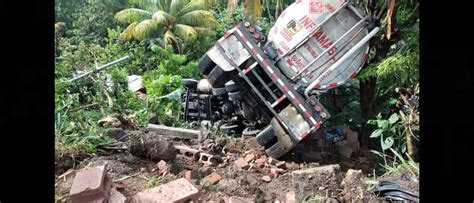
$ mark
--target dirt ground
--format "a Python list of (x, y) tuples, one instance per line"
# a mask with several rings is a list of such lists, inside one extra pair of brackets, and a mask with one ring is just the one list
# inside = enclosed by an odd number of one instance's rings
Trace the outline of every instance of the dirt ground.
[[(292, 184), (291, 172), (296, 170), (305, 169), (332, 164), (340, 164), (342, 170), (337, 174), (341, 178), (331, 182), (327, 177), (316, 177), (321, 183), (326, 182), (323, 186), (307, 194), (308, 202), (332, 199), (333, 202), (344, 202), (344, 189), (340, 182), (344, 176), (348, 168), (360, 169), (367, 174), (371, 174), (372, 168), (360, 167), (358, 156), (364, 156), (364, 164), (370, 166), (373, 159), (362, 149), (355, 153), (354, 164), (345, 165), (341, 163), (341, 158), (336, 151), (330, 147), (315, 147), (314, 139), (307, 139), (296, 148), (276, 162), (286, 164), (283, 168), (274, 163), (255, 164), (259, 158), (269, 160), (262, 148), (257, 144), (254, 138), (244, 137), (239, 138), (211, 136), (201, 142), (191, 139), (166, 138), (173, 146), (184, 145), (218, 157), (219, 161), (211, 165), (179, 155), (172, 160), (167, 162), (171, 168), (168, 174), (158, 169), (158, 161), (139, 157), (132, 155), (126, 150), (116, 150), (103, 152), (96, 155), (84, 158), (72, 169), (71, 160), (66, 159), (68, 164), (63, 164), (59, 158), (56, 167), (56, 202), (66, 202), (75, 172), (87, 166), (107, 165), (109, 175), (113, 181), (112, 186), (128, 198), (139, 192), (182, 177), (185, 170), (199, 170), (203, 168), (207, 168), (221, 176), (221, 180), (214, 185), (202, 185), (200, 181), (202, 177), (193, 177), (190, 181), (203, 191), (198, 202), (222, 202), (225, 197), (235, 196), (249, 198), (257, 202), (285, 202), (290, 191), (294, 190)], [(254, 164), (248, 169), (238, 168), (234, 162), (237, 158), (245, 158), (250, 154), (256, 157), (250, 162)], [(383, 177), (384, 180), (400, 180), (402, 187), (418, 192), (418, 184), (414, 184), (413, 181), (405, 181), (399, 177)], [(361, 200), (378, 201), (382, 200), (369, 192), (363, 192)], [(361, 180), (358, 187), (368, 188)], [(264, 180), (263, 176), (269, 176), (271, 181)], [(358, 185), (350, 185), (352, 189)], [(271, 171), (277, 173), (276, 177)]]

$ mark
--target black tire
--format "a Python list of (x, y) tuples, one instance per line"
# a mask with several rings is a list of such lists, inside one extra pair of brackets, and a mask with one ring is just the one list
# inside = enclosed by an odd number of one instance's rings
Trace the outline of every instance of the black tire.
[(248, 127), (246, 128), (242, 131), (242, 135), (245, 136), (255, 136), (261, 131), (258, 129), (252, 130), (250, 129), (252, 128)]
[(275, 136), (272, 128), (271, 125), (269, 125), (257, 134), (256, 139), (259, 144), (263, 146), (267, 145), (275, 139), (277, 139), (276, 136)]
[(214, 96), (218, 96), (225, 95), (227, 92), (226, 88), (222, 87), (220, 88), (214, 88), (212, 89), (212, 93)]
[(194, 89), (197, 88), (198, 81), (193, 79), (182, 79), (182, 82), (184, 86), (190, 88)]
[(242, 130), (242, 127), (239, 125), (230, 125), (226, 123), (226, 124), (221, 125), (219, 128), (222, 133), (227, 134), (240, 134)]
[(215, 88), (224, 87), (225, 83), (229, 81), (230, 79), (230, 75), (235, 71), (226, 72), (221, 68), (219, 66), (215, 66), (213, 70), (209, 73), (208, 78), (209, 83)]
[(236, 91), (238, 92), (229, 92), (228, 94), (230, 102), (231, 101), (237, 101), (241, 99), (241, 95), (240, 91)]
[(232, 81), (230, 81), (225, 84), (225, 89), (226, 87), (227, 92), (234, 92), (239, 91), (239, 88), (237, 84), (235, 84), (235, 82), (231, 80)]
[(203, 75), (206, 75), (210, 73), (211, 71), (216, 65), (209, 57), (207, 54), (204, 54), (201, 58), (198, 65), (199, 72)]
[(271, 157), (277, 159), (286, 154), (290, 149), (285, 148), (280, 142), (276, 142), (274, 145), (264, 151)]

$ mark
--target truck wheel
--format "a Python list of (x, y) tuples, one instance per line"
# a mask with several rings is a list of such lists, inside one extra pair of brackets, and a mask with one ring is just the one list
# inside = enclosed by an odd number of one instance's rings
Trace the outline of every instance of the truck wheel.
[(215, 88), (224, 87), (225, 83), (229, 81), (231, 72), (226, 72), (221, 68), (219, 66), (215, 66), (210, 72), (208, 76), (208, 80), (211, 85)]
[(275, 139), (277, 139), (276, 136), (275, 136), (272, 128), (271, 125), (269, 125), (257, 134), (256, 139), (259, 144), (263, 146), (267, 145), (268, 144)]
[(204, 54), (201, 58), (199, 62), (198, 67), (199, 70), (202, 75), (206, 75), (210, 73), (211, 71), (216, 65), (209, 57), (207, 54)]
[(231, 80), (232, 81), (227, 82), (225, 85), (225, 87), (228, 92), (232, 92), (239, 91), (239, 86), (238, 88), (237, 84), (233, 83), (235, 82)]
[(215, 96), (220, 96), (226, 94), (227, 92), (226, 88), (222, 87), (220, 88), (213, 88), (212, 90), (212, 94)]
[(243, 136), (256, 136), (260, 131), (259, 129), (253, 130), (250, 129), (252, 128), (248, 127), (244, 129), (242, 133)]
[(198, 81), (193, 79), (182, 79), (182, 82), (184, 86), (192, 89), (196, 89), (198, 84)]
[(277, 159), (284, 155), (285, 154), (290, 150), (288, 149), (286, 149), (280, 142), (276, 142), (274, 145), (264, 151), (271, 157)]
[(226, 123), (226, 124), (221, 125), (220, 127), (220, 131), (225, 134), (239, 134), (242, 130), (241, 126), (237, 125), (230, 125)]
[(231, 101), (237, 101), (241, 99), (241, 96), (240, 91), (236, 91), (238, 92), (229, 92), (228, 94), (230, 102)]

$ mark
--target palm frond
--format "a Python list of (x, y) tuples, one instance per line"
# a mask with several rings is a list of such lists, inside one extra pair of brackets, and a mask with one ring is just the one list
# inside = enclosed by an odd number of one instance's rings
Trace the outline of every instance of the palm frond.
[(176, 16), (177, 17), (179, 17), (187, 13), (198, 10), (206, 10), (206, 7), (204, 3), (202, 2), (190, 2), (190, 3), (185, 6), (185, 7), (180, 10)]
[(191, 40), (196, 39), (197, 35), (197, 31), (192, 27), (187, 25), (180, 24), (176, 24), (173, 30), (173, 33), (178, 36), (178, 37), (184, 41), (188, 41)]
[(169, 12), (170, 10), (170, 5), (172, 1), (173, 0), (159, 0), (157, 4), (159, 10), (166, 11), (164, 12)]
[(132, 8), (128, 8), (130, 9), (125, 9), (117, 13), (116, 12), (115, 18), (118, 22), (125, 23), (129, 24), (134, 22), (138, 22), (142, 21), (146, 19), (150, 19), (152, 17), (152, 13), (148, 11), (140, 9)]
[(208, 11), (199, 10), (195, 11), (189, 12), (177, 18), (177, 23), (179, 24), (183, 24), (195, 27), (199, 27), (214, 28), (218, 26), (219, 24), (214, 17), (211, 12)]
[(193, 27), (194, 29), (195, 30), (199, 33), (205, 33), (212, 32), (212, 29), (211, 29), (204, 27)]
[(204, 4), (205, 8), (205, 10), (207, 10), (214, 5), (217, 4), (218, 1), (216, 0), (191, 0), (191, 2), (199, 2)]
[(132, 23), (124, 30), (123, 31), (120, 35), (120, 38), (125, 41), (131, 41), (135, 39), (134, 36), (134, 31), (135, 27), (138, 23), (139, 22), (134, 22)]
[(156, 36), (163, 30), (164, 24), (162, 23), (158, 23), (157, 21), (150, 19), (146, 20), (145, 20), (139, 23), (135, 26), (133, 34), (136, 39), (141, 40), (147, 39)]
[(177, 16), (177, 15), (183, 7), (184, 8), (189, 2), (190, 4), (190, 0), (172, 0), (171, 2), (169, 14), (173, 16)]
[(161, 10), (157, 11), (153, 14), (152, 19), (158, 22), (158, 23), (169, 24), (172, 20), (173, 17), (164, 11), (159, 11)]
[(163, 37), (165, 44), (165, 46), (170, 45), (177, 44), (177, 39), (173, 32), (171, 30), (167, 30), (164, 35)]

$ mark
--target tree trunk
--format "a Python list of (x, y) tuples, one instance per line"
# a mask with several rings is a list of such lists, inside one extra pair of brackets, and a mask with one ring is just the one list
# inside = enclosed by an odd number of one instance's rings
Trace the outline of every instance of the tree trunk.
[(360, 82), (360, 93), (361, 115), (361, 133), (359, 137), (359, 142), (363, 145), (373, 149), (377, 147), (375, 140), (369, 138), (369, 137), (373, 130), (373, 127), (368, 125), (367, 121), (374, 118), (376, 113), (376, 107), (375, 103), (376, 99), (376, 77), (371, 77), (368, 79)]

